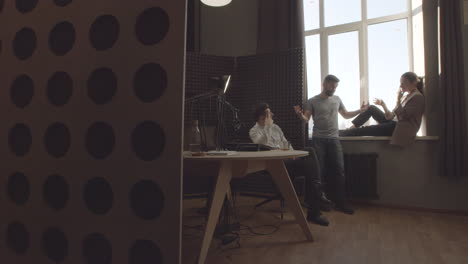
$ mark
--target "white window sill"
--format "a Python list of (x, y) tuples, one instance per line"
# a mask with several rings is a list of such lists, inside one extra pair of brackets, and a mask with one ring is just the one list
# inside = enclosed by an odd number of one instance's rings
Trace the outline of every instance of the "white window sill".
[[(384, 141), (392, 139), (390, 138), (392, 137), (384, 136), (350, 136), (348, 137), (340, 137), (338, 138), (342, 141)], [(439, 140), (439, 137), (437, 136), (418, 136), (417, 138), (416, 136), (416, 141), (435, 141)]]

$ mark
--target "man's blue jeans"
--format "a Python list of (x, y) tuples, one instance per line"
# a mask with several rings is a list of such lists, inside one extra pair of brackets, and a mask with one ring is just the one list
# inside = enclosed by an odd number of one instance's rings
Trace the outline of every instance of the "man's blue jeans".
[(305, 177), (305, 188), (304, 202), (309, 210), (314, 214), (318, 214), (320, 211), (320, 200), (322, 192), (321, 188), (320, 175), (319, 164), (316, 153), (312, 147), (308, 147), (303, 149), (304, 151), (308, 151), (309, 155), (305, 157), (299, 159), (291, 160), (286, 160), (285, 164), (291, 177), (293, 178), (297, 176), (301, 175)]
[(346, 200), (346, 196), (344, 166), (343, 150), (340, 142), (338, 138), (324, 138), (312, 137), (312, 146), (316, 152), (319, 163), (321, 178), (321, 183), (326, 182), (331, 188), (333, 192), (329, 194), (329, 198), (337, 204), (343, 204)]

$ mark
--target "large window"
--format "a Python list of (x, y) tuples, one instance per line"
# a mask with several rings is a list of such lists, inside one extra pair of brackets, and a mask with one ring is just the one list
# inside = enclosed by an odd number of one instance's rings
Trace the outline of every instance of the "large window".
[[(372, 102), (374, 98), (382, 98), (391, 109), (396, 103), (396, 94), (399, 87), (401, 74), (407, 71), (414, 71), (420, 76), (424, 76), (424, 56), (422, 17), (422, 0), (303, 0), (304, 6), (304, 20), (306, 51), (308, 98), (321, 93), (321, 82), (326, 74), (335, 74), (341, 80), (336, 93), (342, 100), (348, 111), (358, 110), (362, 102)], [(346, 120), (339, 116), (339, 124), (341, 130), (351, 126), (351, 119)], [(312, 122), (309, 126), (309, 133), (312, 133)]]

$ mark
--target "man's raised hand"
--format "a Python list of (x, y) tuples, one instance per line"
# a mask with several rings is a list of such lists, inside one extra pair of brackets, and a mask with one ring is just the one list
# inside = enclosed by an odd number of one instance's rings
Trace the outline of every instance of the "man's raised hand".
[(297, 113), (295, 114), (301, 115), (303, 112), (300, 106), (299, 105), (295, 105), (297, 106), (294, 106), (294, 111)]

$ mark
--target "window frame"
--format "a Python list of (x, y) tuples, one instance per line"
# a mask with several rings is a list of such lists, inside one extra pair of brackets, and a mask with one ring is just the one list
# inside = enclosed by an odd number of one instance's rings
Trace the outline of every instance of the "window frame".
[[(328, 36), (353, 31), (358, 31), (359, 59), (360, 65), (359, 69), (360, 73), (360, 102), (364, 101), (369, 102), (369, 89), (368, 46), (368, 26), (375, 24), (389, 22), (403, 19), (407, 19), (407, 42), (409, 62), (408, 63), (410, 71), (413, 71), (414, 67), (413, 24), (413, 17), (422, 11), (421, 5), (414, 10), (412, 6), (412, 0), (406, 0), (407, 11), (401, 13), (385, 16), (367, 19), (367, 0), (361, 0), (361, 20), (345, 24), (336, 25), (325, 27), (325, 19), (324, 0), (318, 0), (319, 6), (319, 28), (310, 30), (304, 30), (304, 41), (307, 36), (319, 35), (320, 48), (321, 80), (329, 73)], [(308, 94), (308, 86), (306, 93), (308, 97), (313, 96)], [(306, 14), (303, 19), (307, 19)]]

